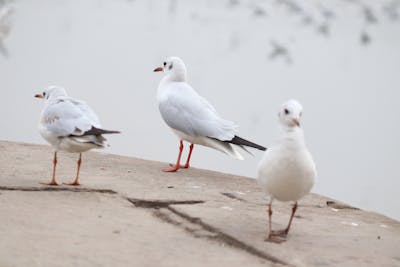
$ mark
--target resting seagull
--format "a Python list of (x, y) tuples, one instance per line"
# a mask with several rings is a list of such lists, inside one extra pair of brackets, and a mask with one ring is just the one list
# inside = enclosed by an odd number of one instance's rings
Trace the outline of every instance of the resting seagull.
[(58, 185), (55, 177), (57, 161), (57, 151), (63, 151), (75, 153), (79, 153), (79, 158), (77, 162), (77, 171), (75, 181), (67, 184), (75, 186), (79, 185), (79, 174), (82, 158), (82, 152), (95, 148), (103, 148), (108, 145), (105, 143), (106, 139), (101, 135), (119, 133), (118, 131), (111, 131), (102, 129), (97, 116), (85, 102), (67, 96), (66, 92), (63, 88), (56, 86), (50, 86), (42, 93), (34, 95), (37, 98), (41, 98), (45, 100), (45, 105), (42, 111), (39, 126), (39, 131), (42, 137), (55, 148), (53, 163), (53, 173), (51, 181), (43, 184), (50, 185)]
[[(271, 198), (268, 206), (269, 224), (269, 233), (265, 241), (281, 242), (285, 240), (284, 238), (288, 233), (295, 213), (297, 208), (297, 201), (310, 192), (313, 185), (316, 174), (316, 168), (312, 157), (305, 144), (303, 130), (300, 125), (300, 118), (302, 114), (302, 106), (297, 100), (290, 100), (283, 104), (278, 115), (282, 130), (280, 139), (266, 151), (258, 167), (258, 180), (266, 194)], [(294, 204), (289, 222), (285, 229), (277, 231), (271, 230), (272, 218), (272, 201), (275, 199), (285, 202), (294, 200)]]
[[(199, 95), (186, 81), (186, 68), (184, 63), (180, 58), (174, 57), (170, 57), (163, 63), (163, 67), (159, 67), (154, 70), (156, 72), (164, 71), (166, 73), (159, 85), (157, 93), (157, 99), (160, 112), (162, 117), (166, 123), (180, 139), (179, 154), (175, 165), (169, 168), (162, 169), (166, 172), (174, 172), (181, 168), (189, 168), (190, 161), (192, 152), (195, 144), (210, 147), (230, 155), (238, 159), (244, 159), (238, 150), (238, 146), (247, 152), (246, 147), (250, 147), (262, 150), (266, 150), (266, 148), (241, 138), (236, 135), (236, 130), (237, 126), (232, 122), (221, 118), (217, 113), (213, 106), (204, 98)], [(188, 155), (185, 165), (181, 165), (180, 162), (183, 149), (183, 141), (191, 142)]]

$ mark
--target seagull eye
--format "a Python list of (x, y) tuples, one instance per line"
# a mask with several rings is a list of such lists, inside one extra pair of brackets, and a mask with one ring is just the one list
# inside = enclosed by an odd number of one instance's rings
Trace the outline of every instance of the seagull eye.
[(46, 95), (46, 93), (44, 91), (43, 94), (44, 98)]
[(284, 109), (285, 114), (288, 115), (290, 113), (288, 109)]
[(165, 67), (167, 63), (165, 62), (163, 63), (164, 67)]

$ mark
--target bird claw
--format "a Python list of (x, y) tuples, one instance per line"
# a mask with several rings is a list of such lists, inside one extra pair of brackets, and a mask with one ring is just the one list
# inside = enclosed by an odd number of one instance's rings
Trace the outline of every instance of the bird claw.
[(42, 182), (40, 182), (40, 184), (50, 186), (57, 186), (60, 184), (56, 183), (58, 182), (52, 181), (48, 183)]
[(188, 169), (190, 167), (187, 163), (187, 166), (186, 164), (184, 165), (180, 165), (179, 168)]
[(280, 230), (271, 230), (271, 231), (270, 235), (273, 236), (286, 237), (288, 233), (287, 229), (284, 229)]
[(165, 168), (161, 170), (164, 172), (175, 172), (180, 169), (180, 166), (178, 166), (170, 164), (171, 168)]
[(74, 182), (68, 183), (62, 183), (65, 185), (75, 186), (79, 186), (81, 184), (79, 182), (75, 181)]
[(267, 238), (263, 239), (265, 240), (263, 241), (270, 242), (278, 244), (282, 243), (286, 241), (286, 239), (277, 235), (270, 234)]
[[(186, 165), (179, 165), (179, 169), (183, 168), (184, 169), (190, 168), (190, 165), (188, 164), (184, 164)], [(174, 167), (177, 165), (170, 163), (169, 165), (170, 167)]]

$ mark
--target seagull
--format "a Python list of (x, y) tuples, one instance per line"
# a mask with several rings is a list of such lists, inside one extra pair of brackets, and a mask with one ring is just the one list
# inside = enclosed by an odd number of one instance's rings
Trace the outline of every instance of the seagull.
[(41, 93), (35, 95), (36, 98), (40, 98), (45, 100), (45, 105), (41, 114), (39, 126), (39, 131), (41, 135), (46, 141), (50, 143), (55, 150), (53, 162), (53, 173), (51, 181), (43, 184), (55, 186), (58, 185), (55, 177), (57, 161), (57, 152), (60, 150), (73, 153), (79, 153), (79, 158), (77, 162), (77, 171), (75, 180), (68, 185), (79, 186), (79, 175), (82, 158), (82, 152), (95, 148), (102, 148), (107, 147), (106, 140), (101, 134), (110, 134), (121, 133), (118, 131), (111, 131), (102, 129), (97, 116), (89, 106), (83, 101), (68, 97), (64, 88), (57, 86), (50, 86)]
[[(184, 63), (179, 57), (170, 57), (163, 62), (163, 67), (157, 67), (153, 72), (165, 72), (165, 75), (159, 84), (157, 92), (157, 98), (159, 110), (163, 119), (166, 123), (179, 138), (179, 152), (176, 164), (162, 170), (165, 172), (175, 172), (181, 168), (189, 168), (192, 152), (195, 144), (201, 145), (215, 149), (242, 160), (243, 156), (238, 151), (238, 147), (248, 152), (245, 147), (250, 147), (265, 151), (266, 148), (246, 140), (236, 135), (237, 127), (233, 122), (223, 119), (219, 116), (214, 107), (204, 98), (199, 95), (186, 81), (186, 68)], [(190, 143), (189, 152), (185, 165), (180, 164), (181, 157), (184, 146), (182, 141), (186, 141)]]
[[(303, 130), (300, 125), (300, 119), (302, 115), (302, 106), (297, 100), (290, 100), (283, 104), (278, 114), (280, 124), (282, 131), (280, 139), (267, 150), (258, 166), (258, 180), (265, 193), (270, 197), (268, 206), (269, 226), (269, 233), (266, 240), (279, 243), (285, 241), (284, 237), (288, 234), (293, 218), (297, 208), (297, 201), (310, 192), (316, 176), (316, 167), (312, 157), (305, 144)], [(271, 230), (272, 218), (272, 203), (274, 199), (285, 202), (294, 200), (294, 204), (289, 222), (286, 228), (282, 230), (276, 231)]]

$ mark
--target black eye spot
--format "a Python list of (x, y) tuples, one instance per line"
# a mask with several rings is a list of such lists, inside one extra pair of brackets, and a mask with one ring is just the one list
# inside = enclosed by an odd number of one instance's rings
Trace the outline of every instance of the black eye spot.
[(285, 114), (288, 115), (290, 113), (288, 109), (284, 109)]
[(44, 98), (46, 95), (46, 93), (44, 91), (43, 94)]
[(163, 63), (164, 67), (165, 67), (167, 63), (165, 62)]

